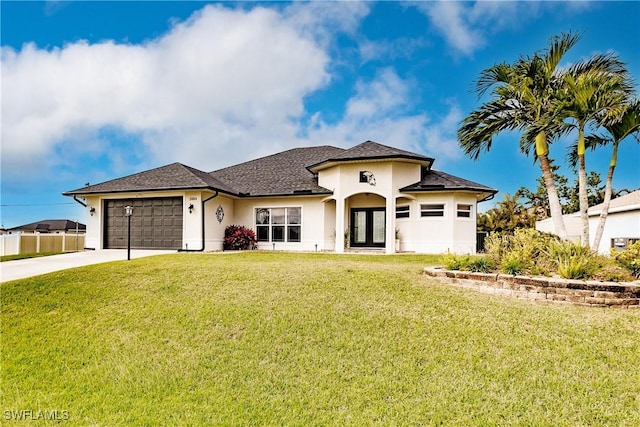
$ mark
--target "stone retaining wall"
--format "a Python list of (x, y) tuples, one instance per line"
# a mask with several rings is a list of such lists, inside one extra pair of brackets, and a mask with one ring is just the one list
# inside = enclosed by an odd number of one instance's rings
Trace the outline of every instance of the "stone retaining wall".
[(490, 273), (477, 273), (462, 271), (452, 271), (432, 267), (424, 269), (424, 274), (439, 279), (444, 282), (488, 293), (496, 294), (539, 301), (597, 307), (640, 308), (640, 284), (634, 283), (623, 283), (571, 280), (557, 278), (518, 276)]

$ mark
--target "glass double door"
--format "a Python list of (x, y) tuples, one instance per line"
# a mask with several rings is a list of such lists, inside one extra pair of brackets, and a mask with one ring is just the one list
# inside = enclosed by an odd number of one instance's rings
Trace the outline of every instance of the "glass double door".
[(386, 215), (385, 208), (353, 208), (351, 211), (350, 243), (352, 247), (385, 247), (385, 219)]

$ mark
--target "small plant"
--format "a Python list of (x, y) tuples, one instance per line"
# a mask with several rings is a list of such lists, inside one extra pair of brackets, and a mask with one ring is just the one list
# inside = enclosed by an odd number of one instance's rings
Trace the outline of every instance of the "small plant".
[(446, 269), (451, 270), (467, 270), (471, 259), (469, 255), (462, 256), (462, 255), (453, 254), (448, 252), (448, 253), (442, 256), (442, 262)]
[(563, 278), (570, 279), (582, 279), (589, 278), (601, 265), (597, 254), (591, 252), (589, 247), (581, 245), (577, 243), (567, 242), (558, 242), (551, 244), (547, 253), (550, 259), (556, 263), (558, 275)]
[(493, 270), (493, 264), (488, 258), (484, 257), (480, 257), (473, 259), (469, 262), (467, 267), (470, 271), (475, 272), (486, 273)]
[(601, 281), (616, 282), (630, 282), (634, 280), (633, 276), (629, 270), (619, 265), (607, 264), (600, 270), (594, 273), (591, 278), (595, 280)]
[(640, 241), (637, 241), (626, 249), (622, 251), (618, 252), (613, 252), (612, 254), (617, 264), (629, 270), (636, 279), (640, 279)]
[(224, 250), (244, 250), (251, 249), (256, 245), (257, 241), (254, 231), (243, 226), (235, 225), (229, 225), (225, 230), (225, 234), (223, 246)]
[(520, 259), (512, 258), (510, 259), (506, 259), (501, 263), (500, 268), (501, 271), (507, 274), (516, 275), (524, 271), (524, 267)]
[(589, 274), (590, 270), (589, 259), (583, 256), (571, 256), (573, 257), (562, 258), (558, 260), (557, 270), (560, 277), (568, 279), (585, 279)]

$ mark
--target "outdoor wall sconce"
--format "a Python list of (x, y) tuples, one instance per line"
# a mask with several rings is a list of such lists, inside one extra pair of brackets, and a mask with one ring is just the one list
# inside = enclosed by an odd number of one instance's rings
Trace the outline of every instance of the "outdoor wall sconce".
[(190, 214), (192, 213), (194, 209), (194, 205), (192, 204), (191, 203), (188, 207), (189, 212)]
[(89, 211), (90, 215), (90, 216), (94, 216), (94, 215), (96, 211), (95, 207), (90, 207)]

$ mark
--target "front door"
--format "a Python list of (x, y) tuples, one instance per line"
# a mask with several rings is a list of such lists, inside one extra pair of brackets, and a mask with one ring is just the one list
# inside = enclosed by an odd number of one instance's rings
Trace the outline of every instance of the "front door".
[(352, 247), (385, 247), (385, 219), (386, 215), (385, 208), (355, 208), (351, 210), (351, 218), (350, 243)]

